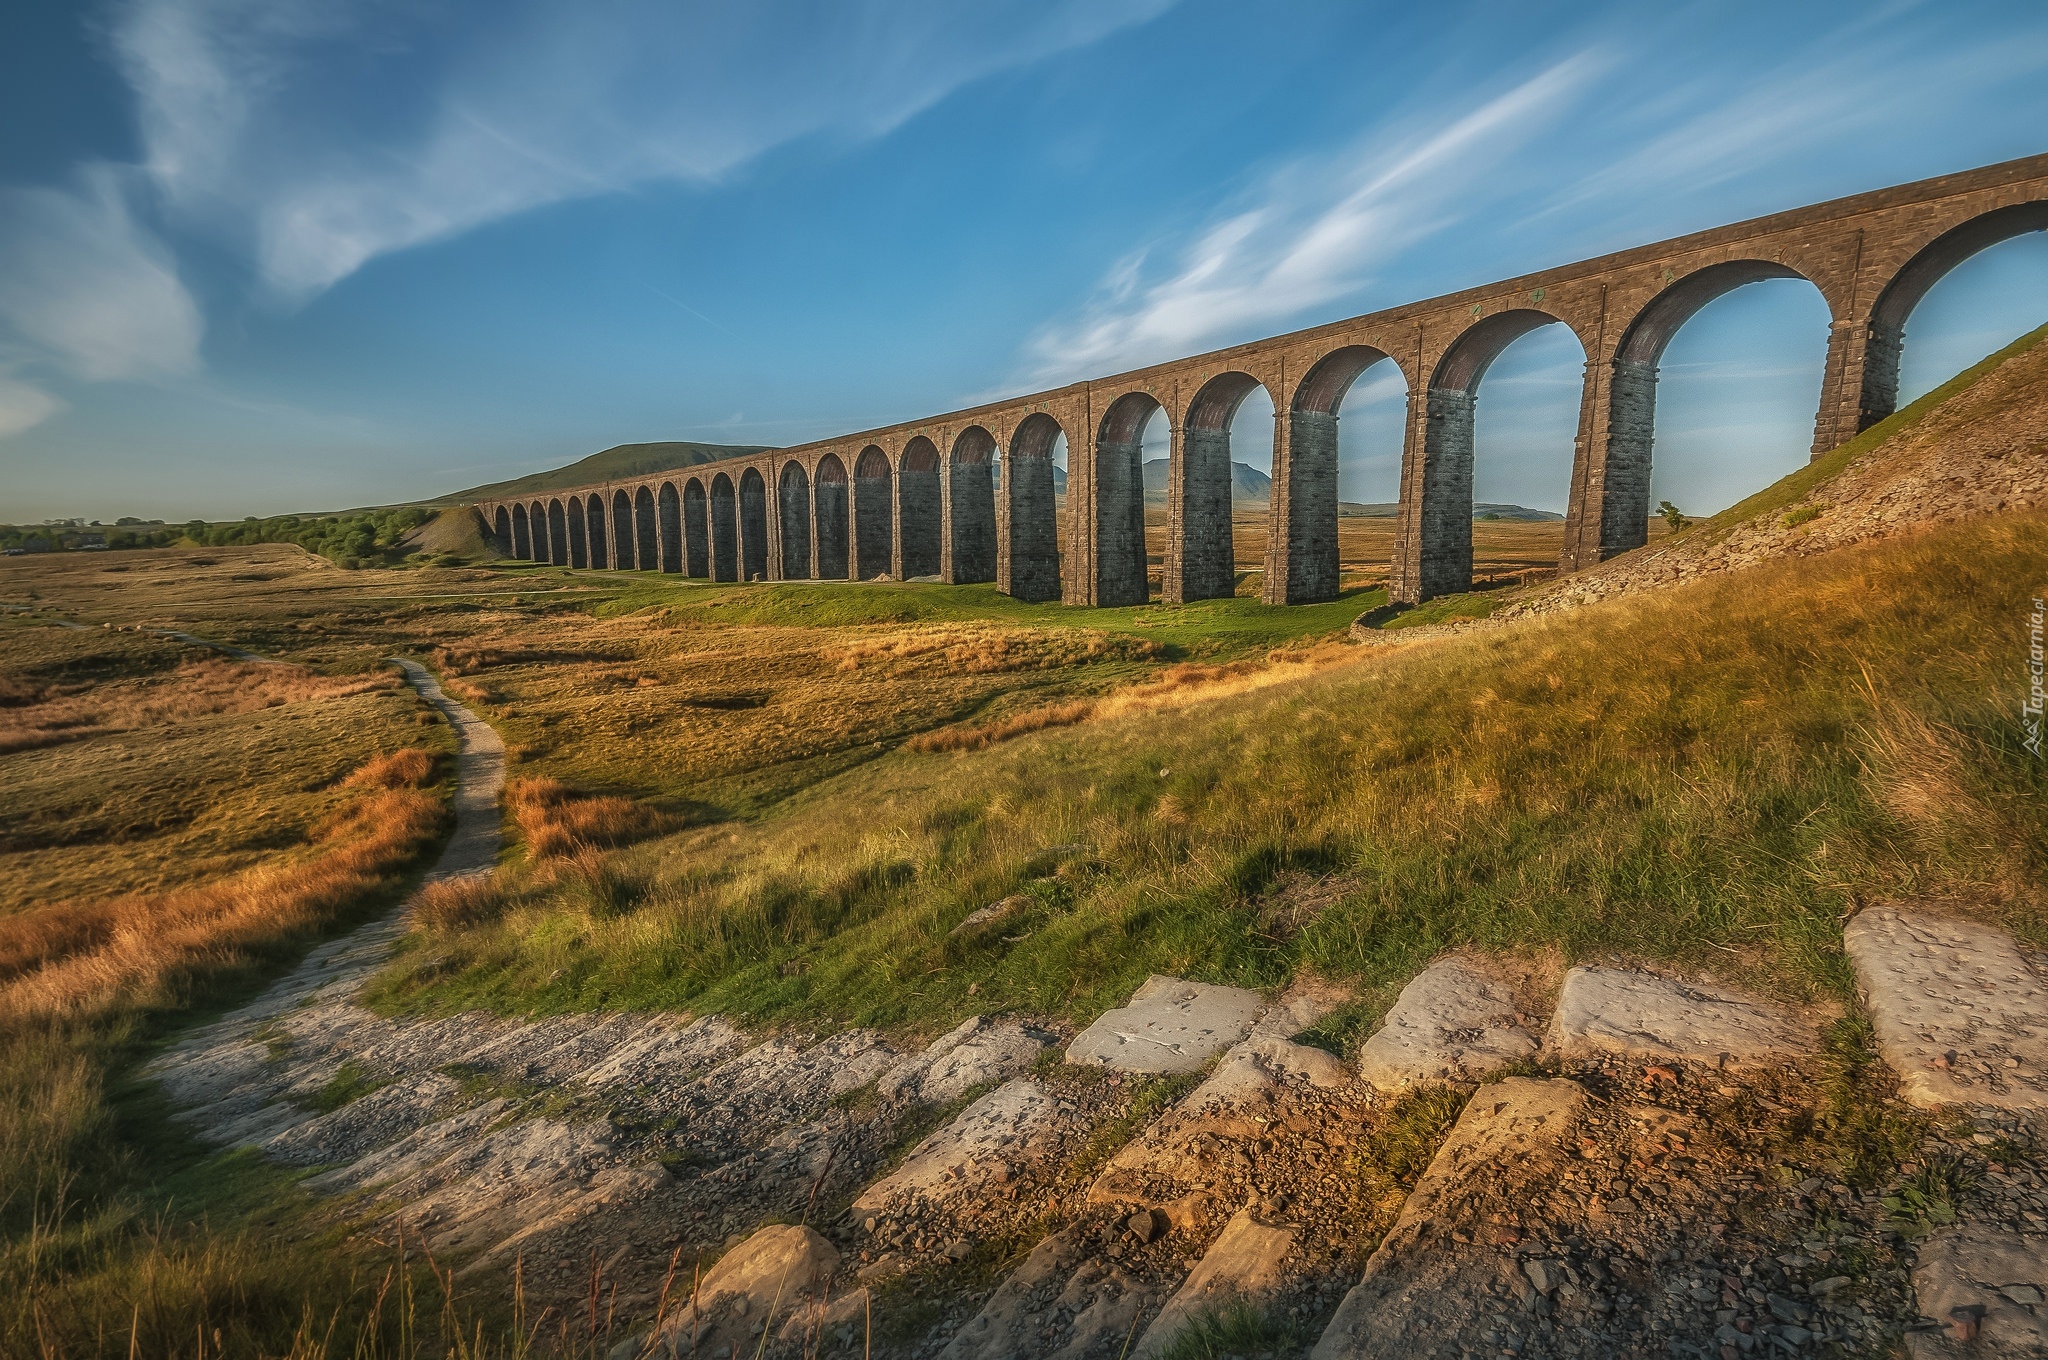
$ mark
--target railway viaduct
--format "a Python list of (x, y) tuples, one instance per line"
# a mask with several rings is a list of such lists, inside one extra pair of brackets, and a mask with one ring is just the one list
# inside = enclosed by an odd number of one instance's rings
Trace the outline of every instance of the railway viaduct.
[[(1175, 603), (1234, 594), (1230, 498), (1232, 417), (1247, 394), (1263, 386), (1276, 410), (1263, 600), (1275, 604), (1322, 601), (1338, 594), (1337, 430), (1341, 403), (1356, 379), (1379, 363), (1395, 365), (1409, 390), (1391, 596), (1409, 604), (1471, 586), (1474, 409), (1489, 364), (1515, 339), (1546, 324), (1570, 327), (1586, 357), (1560, 569), (1570, 573), (1646, 542), (1658, 359), (1681, 325), (1715, 297), (1759, 279), (1803, 278), (1820, 290), (1832, 317), (1812, 452), (1816, 458), (1893, 412), (1906, 322), (1927, 290), (1960, 261), (2008, 237), (2048, 228), (2048, 155), (2040, 155), (1779, 213), (1436, 298), (1068, 387), (815, 443), (711, 462), (647, 478), (477, 505), (486, 525), (511, 556), (584, 567), (655, 570), (727, 581), (936, 577), (954, 583), (991, 581), (1016, 598), (1091, 606), (1143, 604), (1148, 596), (1140, 438), (1154, 412), (1165, 411), (1171, 436), (1164, 598)], [(1063, 437), (1069, 453), (1063, 552), (1057, 534), (1052, 455)]]

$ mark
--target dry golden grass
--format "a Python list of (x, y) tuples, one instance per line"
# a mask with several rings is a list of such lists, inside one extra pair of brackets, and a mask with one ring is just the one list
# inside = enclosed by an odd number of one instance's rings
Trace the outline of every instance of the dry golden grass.
[(0, 920), (0, 1015), (9, 1020), (63, 1017), (99, 1011), (124, 998), (149, 997), (197, 967), (231, 957), (252, 942), (312, 929), (378, 889), (389, 887), (443, 825), (444, 803), (419, 787), (432, 775), (434, 759), (425, 751), (407, 750), (376, 758), (343, 783), (355, 796), (315, 830), (303, 856), (258, 867), (220, 882), (162, 896), (132, 896), (84, 906), (62, 903)]
[(1169, 707), (1190, 705), (1246, 693), (1299, 679), (1356, 658), (1357, 650), (1341, 642), (1325, 642), (1310, 648), (1275, 650), (1265, 658), (1214, 664), (1183, 663), (1164, 669), (1153, 679), (1123, 687), (1097, 699), (1081, 699), (1034, 708), (987, 723), (943, 728), (917, 735), (904, 744), (917, 752), (972, 751), (1030, 733)]
[(8, 676), (6, 694), (0, 697), (0, 754), (106, 734), (190, 721), (196, 718), (247, 712), (310, 699), (334, 698), (396, 687), (396, 677), (381, 675), (336, 678), (320, 676), (297, 666), (237, 662), (219, 658), (193, 658), (167, 673), (106, 682), (89, 681), (37, 683), (21, 676)]
[(616, 847), (664, 833), (677, 825), (676, 818), (622, 796), (580, 794), (550, 777), (528, 777), (512, 781), (507, 787), (507, 800), (524, 841), (535, 859), (564, 858), (591, 847)]

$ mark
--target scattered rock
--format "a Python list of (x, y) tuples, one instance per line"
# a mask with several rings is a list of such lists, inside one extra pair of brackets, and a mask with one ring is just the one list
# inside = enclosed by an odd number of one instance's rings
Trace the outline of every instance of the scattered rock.
[(972, 912), (949, 932), (949, 938), (973, 933), (999, 924), (1030, 909), (1037, 903), (1037, 899), (1026, 893), (1015, 893)]
[(1117, 1071), (1150, 1074), (1198, 1072), (1213, 1055), (1244, 1039), (1265, 1006), (1258, 994), (1245, 990), (1154, 975), (1138, 988), (1126, 1005), (1103, 1014), (1068, 1046), (1067, 1062), (1103, 1066)]
[(1898, 1074), (1905, 1099), (1924, 1108), (1958, 1103), (2026, 1111), (2048, 1110), (2048, 987), (2020, 952), (2009, 932), (1980, 923), (1886, 906), (1869, 908), (1850, 920), (1844, 931), (1844, 944), (1869, 1011), (1881, 1054)]
[(1568, 1059), (1605, 1052), (1633, 1057), (1682, 1059), (1735, 1070), (1777, 1064), (1811, 1053), (1815, 1043), (1811, 1030), (1782, 1007), (1727, 991), (1618, 968), (1575, 967), (1566, 974), (1551, 1024), (1550, 1047)]
[(1358, 1057), (1359, 1076), (1379, 1089), (1393, 1090), (1424, 1082), (1471, 1082), (1511, 1061), (1532, 1055), (1539, 1047), (1537, 1039), (1521, 1025), (1512, 991), (1464, 958), (1446, 958), (1431, 965), (1405, 987), (1377, 1033), (1361, 1048)]

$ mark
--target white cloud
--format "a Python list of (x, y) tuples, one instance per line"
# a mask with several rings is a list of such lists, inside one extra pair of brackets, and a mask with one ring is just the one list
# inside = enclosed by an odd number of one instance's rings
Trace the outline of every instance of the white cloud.
[(229, 232), (254, 253), (262, 279), (282, 299), (305, 300), (380, 254), (441, 239), (534, 207), (662, 180), (713, 181), (772, 148), (807, 136), (871, 137), (883, 134), (968, 81), (1083, 44), (1162, 12), (1173, 0), (1022, 0), (972, 5), (855, 0), (820, 5), (781, 0), (746, 5), (630, 0), (599, 6), (532, 0), (482, 8), (466, 21), (443, 8), (351, 0), (135, 0), (117, 25), (117, 50), (139, 98), (148, 169), (182, 218)]
[(203, 327), (200, 312), (165, 252), (131, 213), (116, 169), (95, 165), (80, 172), (73, 188), (0, 188), (0, 320), (37, 353), (76, 377), (91, 380), (151, 377), (189, 373), (197, 368)]
[(1148, 250), (1117, 263), (1079, 316), (1044, 327), (1029, 343), (1030, 380), (1043, 385), (1164, 360), (1231, 336), (1253, 334), (1361, 288), (1374, 270), (1461, 215), (1455, 200), (1555, 120), (1609, 64), (1601, 54), (1588, 50), (1551, 66), (1475, 109), (1419, 121), (1404, 133), (1377, 127), (1340, 159), (1293, 162), (1267, 178), (1250, 203), (1208, 227), (1156, 278), (1147, 280)]
[(64, 405), (52, 394), (0, 371), (0, 439), (4, 439), (39, 424), (62, 409)]

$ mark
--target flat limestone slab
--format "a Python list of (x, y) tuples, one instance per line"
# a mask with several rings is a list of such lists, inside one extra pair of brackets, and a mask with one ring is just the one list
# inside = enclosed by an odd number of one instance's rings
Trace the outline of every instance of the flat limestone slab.
[(1483, 1250), (1454, 1244), (1450, 1234), (1462, 1225), (1472, 1182), (1501, 1179), (1524, 1185), (1553, 1175), (1586, 1106), (1587, 1092), (1575, 1082), (1511, 1077), (1478, 1090), (1408, 1198), (1394, 1226), (1367, 1263), (1362, 1280), (1346, 1296), (1313, 1351), (1311, 1360), (1387, 1360), (1436, 1353), (1434, 1345), (1470, 1318), (1488, 1296), (1460, 1277), (1462, 1272), (1484, 1274)]
[(975, 1016), (938, 1039), (916, 1056), (898, 1061), (877, 1080), (877, 1094), (884, 1098), (940, 1103), (958, 1098), (982, 1083), (1003, 1080), (1030, 1067), (1053, 1038), (1017, 1020)]
[(1511, 990), (1466, 960), (1449, 957), (1431, 965), (1405, 987), (1377, 1033), (1359, 1051), (1359, 1076), (1379, 1089), (1393, 1090), (1425, 1082), (1471, 1082), (1514, 1060), (1537, 1052), (1538, 1039), (1519, 1023)]
[(1034, 1161), (1043, 1155), (1046, 1139), (1058, 1119), (1057, 1102), (1041, 1085), (1019, 1077), (974, 1101), (948, 1125), (925, 1138), (894, 1172), (871, 1185), (853, 1204), (857, 1211), (883, 1210), (898, 1196), (944, 1197), (981, 1188), (1000, 1168)]
[(1770, 1066), (1803, 1056), (1815, 1049), (1815, 1037), (1809, 1028), (1784, 1008), (1730, 991), (1663, 978), (1639, 971), (1581, 966), (1566, 973), (1550, 1028), (1550, 1046), (1565, 1057), (1617, 1054), (1637, 1058), (1687, 1060), (1730, 1069)]
[(1143, 1074), (1187, 1073), (1200, 1070), (1210, 1057), (1244, 1039), (1266, 1004), (1252, 991), (1154, 975), (1138, 988), (1125, 1006), (1104, 1013), (1068, 1046), (1067, 1062)]
[(2048, 987), (2022, 956), (2010, 934), (1994, 926), (1895, 907), (1875, 907), (1857, 914), (1844, 929), (1844, 944), (1869, 1011), (1881, 1053), (1898, 1074), (1906, 1100), (1924, 1108), (1958, 1103), (2028, 1111), (2048, 1110)]
[(1139, 1341), (1133, 1353), (1135, 1360), (1148, 1360), (1169, 1348), (1194, 1314), (1206, 1308), (1222, 1308), (1238, 1300), (1258, 1305), (1278, 1292), (1285, 1281), (1281, 1268), (1296, 1239), (1294, 1230), (1257, 1223), (1248, 1209), (1239, 1209), (1181, 1287), (1164, 1306)]
[(1940, 1333), (1909, 1333), (1908, 1344), (1916, 1360), (1948, 1356), (1979, 1357), (1983, 1360), (2035, 1360), (2048, 1354), (2048, 1254), (2048, 1237), (2021, 1234), (1979, 1224), (1942, 1230), (1921, 1247), (1913, 1276), (1920, 1314), (1946, 1326), (1957, 1309), (1976, 1314), (1978, 1336), (1967, 1342), (1958, 1342)]

